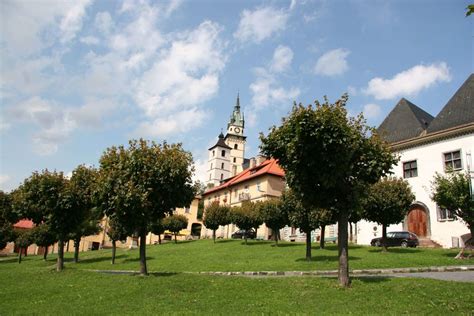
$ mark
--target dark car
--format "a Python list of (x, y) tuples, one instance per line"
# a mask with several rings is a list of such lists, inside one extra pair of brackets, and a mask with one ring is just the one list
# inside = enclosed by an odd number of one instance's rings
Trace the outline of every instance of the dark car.
[(246, 235), (248, 239), (255, 239), (256, 237), (256, 232), (252, 229), (250, 230), (239, 230), (233, 233), (231, 236), (234, 239), (241, 239), (245, 238)]
[[(387, 235), (386, 242), (388, 247), (392, 246), (411, 247), (418, 247), (419, 243), (417, 235), (407, 231), (402, 231), (400, 232), (388, 232)], [(371, 240), (371, 246), (375, 246), (378, 247), (382, 246), (382, 239), (381, 237), (375, 238)]]

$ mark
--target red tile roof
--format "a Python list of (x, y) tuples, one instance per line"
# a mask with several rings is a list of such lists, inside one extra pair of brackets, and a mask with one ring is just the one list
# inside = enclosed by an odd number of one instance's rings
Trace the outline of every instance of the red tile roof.
[(17, 223), (12, 226), (15, 228), (17, 228), (30, 229), (34, 227), (34, 223), (31, 220), (23, 219), (17, 222)]
[(216, 187), (212, 188), (204, 193), (203, 195), (218, 191), (222, 189), (230, 187), (234, 185), (257, 177), (263, 175), (271, 174), (272, 175), (283, 177), (285, 176), (284, 170), (280, 167), (275, 159), (271, 158), (263, 162), (259, 165), (255, 167), (247, 169), (238, 174), (231, 178), (227, 179), (227, 181)]

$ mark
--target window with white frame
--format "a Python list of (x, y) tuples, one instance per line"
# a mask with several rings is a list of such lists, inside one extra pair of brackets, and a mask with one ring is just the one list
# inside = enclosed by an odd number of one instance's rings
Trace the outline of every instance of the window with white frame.
[(411, 161), (403, 162), (403, 177), (406, 178), (416, 177), (418, 176), (417, 169), (417, 162), (418, 161), (415, 160)]
[(437, 206), (437, 215), (438, 221), (443, 221), (454, 220), (455, 218), (454, 214), (450, 211), (441, 207)]
[(447, 152), (449, 153), (444, 153), (444, 165), (445, 171), (459, 170), (462, 168), (461, 157), (461, 152), (462, 151), (458, 150), (457, 151)]

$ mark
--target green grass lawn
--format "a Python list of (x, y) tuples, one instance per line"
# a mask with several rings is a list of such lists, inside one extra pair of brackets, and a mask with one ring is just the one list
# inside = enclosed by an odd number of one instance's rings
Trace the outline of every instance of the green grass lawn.
[[(110, 265), (110, 250), (80, 253), (81, 263), (74, 264), (69, 257), (66, 263), (66, 270), (61, 273), (54, 272), (55, 255), (45, 262), (38, 256), (27, 256), (22, 264), (16, 263), (15, 258), (0, 258), (0, 315), (21, 314), (183, 314), (359, 314), (461, 314), (472, 315), (474, 311), (474, 285), (470, 283), (458, 283), (434, 280), (389, 278), (353, 278), (352, 289), (340, 289), (336, 279), (311, 277), (272, 277), (212, 276), (182, 273), (186, 271), (222, 271), (335, 269), (337, 265), (337, 248), (331, 244), (326, 250), (313, 249), (314, 261), (309, 263), (304, 261), (304, 244), (289, 243), (273, 248), (270, 243), (253, 241), (247, 246), (238, 241), (221, 241), (215, 244), (208, 240), (151, 246), (147, 247), (149, 271), (169, 272), (142, 277), (137, 275), (116, 275), (93, 272), (86, 269), (109, 269), (138, 270), (138, 250), (119, 250), (116, 266)], [(380, 253), (378, 249), (354, 246), (350, 250), (351, 268), (405, 267), (459, 264), (453, 257), (457, 251), (435, 249), (390, 249), (390, 253)]]

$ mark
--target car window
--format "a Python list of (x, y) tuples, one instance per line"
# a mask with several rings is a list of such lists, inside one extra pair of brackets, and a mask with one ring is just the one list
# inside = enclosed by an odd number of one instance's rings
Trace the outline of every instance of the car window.
[(387, 233), (387, 238), (395, 238), (395, 233), (391, 232)]

